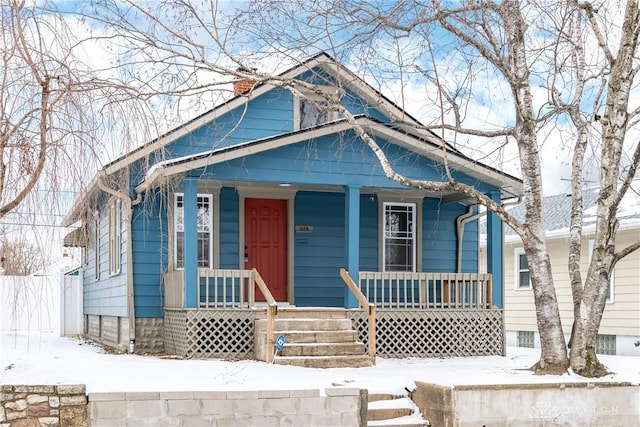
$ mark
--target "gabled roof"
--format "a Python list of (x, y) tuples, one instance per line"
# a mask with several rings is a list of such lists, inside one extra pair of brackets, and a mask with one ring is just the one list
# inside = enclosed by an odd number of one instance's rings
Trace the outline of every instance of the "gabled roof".
[[(389, 138), (401, 145), (425, 156), (436, 159), (442, 157), (442, 140), (432, 132), (421, 128), (420, 122), (407, 113), (355, 74), (325, 53), (322, 52), (280, 74), (280, 78), (293, 79), (313, 69), (319, 69), (335, 77), (344, 88), (361, 98), (393, 121), (402, 119), (405, 124), (386, 125), (369, 118), (358, 118), (373, 132)], [(277, 86), (269, 84), (259, 84), (246, 94), (236, 96), (178, 127), (131, 151), (103, 167), (78, 199), (65, 219), (65, 224), (73, 223), (78, 218), (80, 211), (79, 201), (96, 192), (100, 177), (110, 176), (137, 161), (145, 158), (182, 137), (268, 92)], [(224, 153), (231, 155), (247, 154), (246, 147), (252, 147), (254, 153), (256, 145), (268, 142), (287, 145), (301, 138), (312, 138), (325, 132), (338, 132), (345, 129), (346, 123), (343, 119), (318, 127), (248, 142), (234, 146), (200, 153), (184, 158), (168, 160), (151, 167), (143, 184), (154, 181), (154, 173), (173, 173), (190, 165), (209, 164), (217, 158), (222, 158)], [(508, 195), (521, 193), (521, 181), (514, 177), (470, 159), (445, 142), (448, 156), (454, 159), (454, 168), (461, 172), (474, 176), (500, 188)], [(268, 149), (268, 144), (261, 149)]]
[[(544, 197), (543, 204), (546, 235), (548, 239), (568, 237), (571, 218), (571, 212), (572, 198), (570, 194), (561, 194)], [(640, 195), (631, 188), (627, 191), (617, 213), (617, 217), (620, 222), (620, 229), (631, 228), (640, 228)], [(583, 191), (583, 233), (591, 233), (595, 231), (595, 218), (597, 206), (596, 205), (599, 188), (588, 188)], [(520, 204), (508, 210), (519, 221), (524, 221), (525, 211), (524, 206)], [(513, 242), (520, 240), (516, 233), (509, 227), (505, 227), (505, 242)]]
[[(322, 52), (278, 75), (282, 79), (293, 79), (311, 70), (318, 68), (332, 75), (339, 77), (339, 82), (352, 92), (366, 101), (371, 105), (380, 105), (379, 111), (391, 119), (397, 119), (401, 118), (410, 125), (422, 126), (420, 122), (404, 111), (380, 92), (376, 90), (355, 74), (324, 52)], [(175, 141), (181, 137), (231, 111), (236, 109), (256, 98), (275, 88), (275, 86), (268, 84), (261, 84), (245, 94), (236, 96), (178, 127), (131, 151), (105, 166), (103, 170), (108, 175), (121, 168), (149, 155), (150, 153), (158, 150)], [(414, 128), (414, 131), (426, 138), (440, 139), (433, 132)], [(447, 146), (453, 151), (457, 151), (451, 146)]]
[[(351, 129), (351, 126), (344, 118), (315, 127), (298, 131), (250, 141), (235, 145), (207, 151), (191, 155), (160, 162), (149, 169), (144, 180), (135, 190), (142, 191), (154, 185), (157, 179), (161, 177), (165, 178), (191, 170), (278, 148), (327, 135), (333, 134)], [(357, 123), (373, 136), (378, 137), (414, 152), (424, 157), (443, 162), (445, 154), (440, 144), (406, 131), (398, 126), (381, 122), (366, 116), (359, 116), (355, 118)], [(502, 189), (507, 198), (521, 194), (521, 181), (513, 176), (475, 161), (457, 152), (446, 152), (447, 160), (451, 168), (455, 170)]]

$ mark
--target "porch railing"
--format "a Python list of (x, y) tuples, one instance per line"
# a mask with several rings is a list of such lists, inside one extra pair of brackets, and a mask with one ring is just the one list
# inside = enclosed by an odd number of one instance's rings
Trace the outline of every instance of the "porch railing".
[[(255, 304), (255, 293), (256, 285), (266, 301), (266, 312), (267, 324), (266, 328), (267, 362), (272, 362), (275, 352), (274, 324), (278, 309), (277, 303), (272, 295), (263, 279), (256, 269), (245, 270), (206, 269), (200, 268), (198, 272), (197, 281), (197, 294), (198, 308), (209, 309), (240, 308), (253, 308)], [(185, 297), (184, 292), (184, 271), (179, 270), (169, 272), (164, 276), (165, 298), (165, 308), (184, 308)]]
[(456, 273), (373, 272), (359, 272), (359, 288), (369, 301), (379, 308), (412, 309), (470, 309), (491, 308), (492, 283), (490, 274)]
[[(199, 268), (197, 278), (197, 294), (198, 308), (250, 308), (255, 306), (256, 299), (255, 290), (257, 286), (268, 305), (273, 298), (266, 285), (255, 269), (250, 270), (212, 269)], [(169, 271), (164, 276), (164, 282), (165, 308), (184, 308), (185, 297), (184, 292), (184, 270)]]
[(355, 295), (361, 308), (366, 309), (368, 317), (368, 350), (371, 361), (375, 366), (376, 346), (376, 306), (368, 301), (367, 299), (360, 290), (358, 286), (354, 283), (349, 274), (344, 268), (340, 268), (340, 275), (343, 280), (352, 293)]

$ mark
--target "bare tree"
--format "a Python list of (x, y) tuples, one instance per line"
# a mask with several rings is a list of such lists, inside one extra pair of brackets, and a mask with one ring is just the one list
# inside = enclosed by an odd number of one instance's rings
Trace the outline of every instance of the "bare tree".
[[(131, 80), (143, 96), (159, 96), (176, 104), (206, 93), (226, 91), (231, 80), (241, 78), (284, 87), (304, 98), (308, 90), (324, 100), (315, 106), (338, 112), (377, 156), (387, 177), (406, 186), (437, 191), (450, 190), (465, 194), (495, 213), (521, 237), (529, 264), (542, 349), (540, 360), (533, 368), (539, 373), (563, 373), (570, 367), (583, 376), (601, 376), (605, 370), (595, 356), (595, 339), (602, 314), (612, 268), (618, 260), (640, 247), (640, 241), (616, 253), (614, 244), (617, 227), (616, 210), (637, 172), (640, 155), (639, 143), (626, 137), (636, 129), (639, 110), (631, 109), (630, 94), (636, 84), (639, 19), (637, 1), (629, 0), (623, 9), (615, 2), (599, 4), (598, 9), (589, 2), (559, 0), (554, 3), (516, 0), (451, 3), (407, 1), (400, 2), (340, 1), (257, 1), (226, 9), (215, 1), (193, 3), (186, 0), (146, 4), (130, 1), (99, 1), (89, 17), (109, 28), (109, 35), (123, 52), (122, 62), (131, 64)], [(334, 57), (357, 68), (374, 86), (395, 96), (400, 106), (418, 104), (428, 118), (424, 127), (454, 141), (458, 149), (472, 148), (477, 153), (514, 150), (524, 185), (525, 220), (520, 222), (502, 206), (472, 187), (456, 181), (447, 166), (443, 181), (427, 181), (398, 174), (387, 160), (384, 150), (360, 127), (350, 111), (341, 104), (341, 81), (325, 83), (337, 86), (337, 91), (325, 91), (314, 84), (277, 75), (274, 58), (291, 63), (320, 50), (329, 51)], [(574, 154), (572, 169), (573, 210), (569, 259), (575, 308), (570, 360), (562, 329), (548, 251), (545, 241), (541, 148), (545, 142), (541, 135), (554, 125)], [(581, 201), (585, 152), (599, 150), (600, 182), (595, 243), (588, 273), (583, 279), (578, 270), (582, 232)], [(480, 119), (471, 113), (486, 107), (493, 121)], [(406, 115), (392, 116), (398, 123), (409, 122)], [(420, 101), (412, 99), (418, 89), (426, 95)], [(258, 62), (263, 66), (255, 72), (252, 67)], [(467, 136), (474, 146), (464, 146)]]
[[(117, 84), (117, 69), (112, 64), (98, 65), (101, 52), (88, 27), (78, 20), (65, 19), (55, 9), (55, 3), (16, 0), (1, 0), (2, 33), (0, 39), (0, 152), (0, 219), (22, 206), (25, 215), (33, 212), (34, 207), (53, 206), (59, 190), (78, 191), (80, 183), (87, 182), (100, 163), (127, 149), (129, 129), (123, 124), (135, 123), (134, 120), (118, 121), (116, 117), (135, 117), (141, 102), (129, 95), (124, 86)], [(118, 126), (120, 140), (111, 139), (108, 131)]]
[(45, 255), (41, 249), (37, 246), (24, 240), (10, 240), (3, 236), (0, 240), (0, 266), (3, 270), (3, 274), (10, 276), (26, 276), (31, 274), (46, 265)]

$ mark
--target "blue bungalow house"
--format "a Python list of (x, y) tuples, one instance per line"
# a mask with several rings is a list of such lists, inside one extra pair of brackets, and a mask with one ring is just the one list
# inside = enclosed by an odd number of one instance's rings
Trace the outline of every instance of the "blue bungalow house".
[[(362, 142), (344, 118), (321, 109), (283, 87), (238, 81), (234, 98), (103, 167), (70, 211), (66, 223), (79, 225), (65, 240), (67, 245), (84, 247), (83, 271), (85, 334), (94, 340), (132, 352), (170, 352), (185, 357), (247, 357), (313, 366), (308, 360), (332, 357), (371, 363), (375, 355), (393, 357), (503, 354), (502, 222), (488, 213), (488, 274), (478, 274), (478, 211), (473, 201), (459, 194), (430, 192), (402, 186), (386, 178), (373, 152)], [(407, 177), (443, 181), (444, 142), (326, 54), (320, 54), (283, 73), (284, 77), (344, 90), (343, 104), (384, 150), (394, 168)], [(446, 158), (457, 180), (472, 185), (498, 202), (521, 194), (521, 180), (472, 160), (447, 145)], [(394, 124), (393, 117), (404, 117), (405, 125)]]

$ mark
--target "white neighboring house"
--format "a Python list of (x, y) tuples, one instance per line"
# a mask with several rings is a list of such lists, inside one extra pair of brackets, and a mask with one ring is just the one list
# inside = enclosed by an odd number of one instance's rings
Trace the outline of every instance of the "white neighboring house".
[[(611, 354), (640, 356), (640, 249), (619, 261), (615, 266), (607, 301), (596, 343), (596, 352), (600, 354)], [(537, 328), (533, 294), (530, 283), (528, 267), (521, 240), (511, 228), (505, 226), (504, 267), (504, 297), (506, 342), (507, 346), (531, 347), (540, 348), (540, 342)], [(547, 243), (564, 332), (568, 343), (573, 319), (573, 307), (568, 269), (568, 248), (571, 199), (570, 195), (560, 194), (546, 197), (544, 203)], [(618, 210), (620, 225), (616, 240), (616, 251), (640, 239), (640, 196), (630, 189)], [(584, 212), (581, 263), (583, 275), (587, 271), (595, 228), (595, 218), (597, 189), (586, 189), (583, 194)], [(510, 209), (511, 213), (521, 220), (524, 216), (524, 209), (521, 204)], [(484, 239), (481, 243), (480, 266), (486, 265), (486, 249)]]

